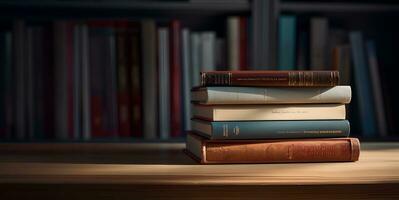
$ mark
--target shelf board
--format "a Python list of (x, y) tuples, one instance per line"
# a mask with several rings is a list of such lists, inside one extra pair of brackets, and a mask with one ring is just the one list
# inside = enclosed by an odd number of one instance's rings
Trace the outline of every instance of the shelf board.
[(64, 1), (4, 1), (0, 2), (0, 8), (12, 7), (15, 8), (27, 8), (50, 9), (54, 8), (77, 9), (113, 9), (132, 10), (165, 11), (250, 11), (250, 3), (247, 1), (235, 1), (231, 0), (210, 2), (164, 2), (166, 1), (158, 2), (151, 1), (147, 2), (125, 1), (74, 1), (70, 0)]
[(299, 3), (295, 2), (295, 3), (288, 2), (286, 3), (280, 3), (280, 11), (301, 12), (399, 12), (399, 5), (384, 4), (364, 3), (314, 3), (316, 2), (308, 3)]

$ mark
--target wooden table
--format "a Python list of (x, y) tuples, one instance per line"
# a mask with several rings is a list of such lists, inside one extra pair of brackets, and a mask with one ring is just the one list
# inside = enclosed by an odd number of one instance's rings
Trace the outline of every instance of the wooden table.
[(272, 198), (287, 199), (293, 198), (300, 199), (348, 199), (399, 199), (399, 143), (363, 143), (360, 157), (360, 161), (352, 163), (320, 163), (286, 164), (199, 165), (183, 153), (184, 144), (178, 143), (152, 143), (147, 144), (139, 143), (88, 143), (72, 144), (0, 144), (0, 199), (31, 199), (35, 197), (43, 199), (139, 199), (157, 198), (176, 199), (201, 199), (207, 197), (214, 199), (259, 199)]

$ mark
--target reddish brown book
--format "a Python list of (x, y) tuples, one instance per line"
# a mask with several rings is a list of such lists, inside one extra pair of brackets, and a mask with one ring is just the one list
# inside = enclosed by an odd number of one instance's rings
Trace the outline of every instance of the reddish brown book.
[(187, 134), (186, 151), (189, 155), (202, 164), (216, 164), (239, 163), (278, 163), (301, 162), (334, 162), (355, 161), (359, 160), (360, 146), (359, 140), (355, 138), (333, 138), (311, 139), (295, 139), (273, 140), (210, 140), (192, 133)]
[(182, 101), (181, 94), (182, 96), (181, 87), (181, 66), (180, 49), (181, 51), (180, 44), (180, 22), (176, 20), (173, 20), (170, 25), (171, 34), (170, 35), (170, 73), (171, 105), (170, 119), (171, 123), (171, 131), (170, 133), (173, 138), (180, 135), (182, 131), (182, 117), (181, 115), (182, 111), (181, 107), (182, 105)]
[(118, 135), (121, 137), (127, 137), (131, 136), (131, 115), (130, 108), (131, 110), (130, 97), (129, 90), (130, 76), (128, 72), (128, 68), (127, 57), (128, 57), (127, 50), (127, 34), (128, 22), (123, 20), (115, 21), (116, 35), (116, 39), (117, 61), (117, 70), (118, 76), (117, 74), (118, 86), (118, 120)]
[(258, 70), (260, 71), (217, 71), (201, 72), (201, 86), (256, 86), (265, 87), (269, 86), (288, 87), (330, 87), (338, 85), (339, 81), (339, 71), (264, 71)]
[(247, 18), (242, 16), (239, 18), (240, 26), (240, 35), (239, 33), (240, 39), (240, 48), (239, 53), (240, 57), (239, 62), (239, 69), (242, 70), (248, 70), (248, 58), (247, 54), (248, 48), (247, 49), (248, 41), (248, 34), (247, 29), (248, 31)]

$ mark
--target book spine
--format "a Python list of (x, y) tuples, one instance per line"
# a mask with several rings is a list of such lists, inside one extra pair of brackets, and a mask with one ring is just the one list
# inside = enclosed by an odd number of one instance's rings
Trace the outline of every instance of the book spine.
[(141, 36), (142, 46), (142, 71), (143, 83), (143, 96), (142, 100), (143, 104), (143, 131), (145, 139), (155, 139), (158, 131), (158, 126), (157, 119), (158, 115), (157, 98), (157, 80), (156, 57), (156, 26), (154, 20), (143, 20), (142, 23), (142, 32)]
[(278, 48), (279, 54), (279, 64), (278, 68), (281, 70), (294, 70), (295, 66), (295, 57), (296, 43), (295, 39), (296, 35), (296, 17), (294, 16), (282, 16), (280, 17), (279, 28), (279, 50)]
[(192, 100), (195, 102), (199, 102), (205, 104), (284, 104), (307, 103), (305, 104), (314, 103), (339, 103), (348, 104), (351, 100), (352, 92), (350, 86), (336, 86), (329, 88), (276, 88), (270, 87), (266, 88), (258, 87), (209, 87), (205, 89), (197, 90), (192, 90)]
[(179, 136), (182, 132), (182, 104), (181, 93), (182, 95), (181, 86), (181, 66), (180, 49), (181, 51), (180, 42), (180, 21), (175, 20), (170, 23), (171, 30), (170, 39), (170, 47), (169, 45), (170, 51), (170, 81), (171, 97), (170, 95), (171, 111), (170, 115), (171, 123), (171, 136), (174, 137)]
[(106, 37), (104, 38), (106, 42), (106, 46), (105, 50), (106, 54), (105, 76), (105, 82), (102, 84), (105, 84), (106, 92), (105, 97), (106, 95), (106, 103), (104, 104), (106, 111), (104, 114), (106, 119), (106, 136), (116, 137), (119, 129), (118, 126), (118, 113), (117, 90), (117, 69), (116, 46), (116, 41), (115, 32), (113, 26), (111, 26), (106, 29)]
[(232, 16), (227, 19), (227, 31), (228, 51), (228, 66), (229, 70), (238, 70), (240, 66), (240, 18), (236, 16)]
[(198, 86), (200, 83), (200, 81), (199, 77), (201, 69), (200, 60), (200, 34), (196, 32), (191, 32), (190, 37), (190, 45), (191, 51), (190, 49), (191, 56), (191, 60), (192, 74), (192, 86)]
[(0, 138), (2, 139), (6, 138), (6, 134), (7, 128), (6, 124), (7, 112), (6, 113), (7, 107), (6, 101), (7, 95), (7, 74), (8, 76), (7, 72), (8, 68), (6, 61), (7, 57), (7, 50), (6, 37), (7, 37), (5, 32), (1, 32), (0, 35), (0, 65), (0, 117)]
[(90, 63), (90, 55), (89, 48), (90, 50), (89, 39), (89, 30), (87, 25), (81, 25), (81, 36), (80, 34), (82, 44), (81, 45), (81, 61), (80, 59), (82, 70), (82, 108), (82, 139), (87, 140), (91, 138), (92, 132), (91, 134), (92, 129), (91, 100), (91, 80)]
[(310, 60), (312, 70), (322, 70), (327, 68), (327, 63), (328, 41), (328, 20), (325, 18), (316, 17), (311, 19), (311, 38), (310, 36), (311, 43), (311, 47), (310, 52), (311, 56)]
[(34, 38), (34, 32), (33, 27), (27, 27), (26, 32), (27, 51), (26, 62), (26, 77), (27, 85), (26, 83), (27, 111), (26, 110), (27, 117), (27, 133), (28, 139), (34, 139), (35, 129), (34, 131), (35, 117), (35, 109), (34, 111), (35, 104), (35, 100), (36, 100), (34, 96), (35, 88), (35, 84), (34, 79), (35, 81), (34, 72)]
[(387, 123), (384, 104), (381, 85), (379, 68), (378, 63), (376, 49), (374, 40), (370, 40), (366, 42), (366, 48), (367, 50), (369, 67), (370, 71), (369, 71), (371, 79), (374, 101), (376, 109), (375, 108), (377, 119), (378, 131), (381, 136), (387, 136), (387, 126), (386, 121)]
[(252, 72), (247, 71), (247, 72), (236, 73), (232, 72), (201, 72), (201, 86), (265, 86), (300, 87), (329, 87), (337, 85), (339, 81), (339, 71), (277, 71), (260, 73)]
[(169, 32), (168, 28), (159, 28), (158, 33), (158, 58), (159, 74), (158, 72), (159, 80), (159, 102), (158, 100), (159, 106), (159, 131), (161, 139), (168, 139), (170, 134), (170, 104), (169, 99), (170, 101), (169, 91), (170, 87), (169, 72), (169, 45), (168, 41), (169, 37)]
[(212, 130), (211, 139), (261, 139), (284, 138), (320, 138), (345, 137), (349, 136), (350, 126), (348, 120), (332, 120), (330, 121), (260, 121), (238, 122), (211, 122)]
[(191, 77), (192, 73), (191, 72), (192, 66), (190, 66), (190, 50), (189, 41), (190, 31), (188, 28), (184, 28), (181, 32), (182, 36), (182, 68), (182, 75), (183, 75), (182, 79), (183, 81), (182, 88), (184, 111), (184, 129), (182, 130), (188, 131), (186, 130), (191, 130), (191, 110), (190, 95), (191, 81)]
[(140, 137), (143, 135), (142, 126), (142, 115), (141, 82), (140, 75), (141, 71), (140, 46), (140, 31), (138, 23), (132, 23), (128, 30), (131, 35), (130, 48), (130, 53), (128, 57), (130, 62), (131, 89), (132, 103), (132, 110), (131, 108), (132, 116), (132, 135), (135, 137)]
[(200, 54), (201, 70), (204, 71), (211, 71), (216, 69), (215, 54), (216, 36), (215, 32), (209, 31), (201, 33), (201, 38), (200, 36), (201, 41), (200, 45), (201, 49)]
[(356, 88), (358, 100), (361, 128), (366, 137), (373, 137), (377, 135), (376, 126), (374, 105), (373, 100), (371, 87), (370, 80), (370, 75), (368, 71), (368, 66), (366, 61), (365, 52), (362, 33), (356, 31), (350, 33), (349, 37), (350, 37), (351, 46), (354, 64), (354, 71), (355, 75), (354, 77), (356, 84)]
[(81, 139), (82, 133), (82, 96), (82, 67), (81, 63), (82, 55), (81, 47), (82, 42), (81, 33), (82, 29), (80, 24), (76, 24), (73, 30), (73, 129), (74, 127), (73, 134), (73, 139)]
[(203, 161), (205, 163), (273, 163), (296, 162), (318, 162), (357, 161), (359, 157), (360, 147), (359, 140), (354, 138), (349, 138), (345, 139), (331, 139), (309, 140), (293, 140), (266, 142), (254, 142), (246, 143), (242, 142), (232, 143), (224, 142), (220, 143), (214, 142), (204, 142), (205, 149), (203, 153), (205, 154)]
[(68, 49), (67, 43), (68, 37), (68, 26), (67, 22), (63, 21), (56, 21), (54, 25), (54, 56), (55, 78), (54, 80), (55, 84), (55, 102), (54, 106), (55, 116), (55, 131), (56, 139), (64, 140), (69, 138), (69, 134), (68, 99), (69, 92), (68, 87), (68, 80), (69, 76), (68, 69), (68, 61), (67, 57)]
[(74, 82), (75, 75), (74, 68), (74, 48), (73, 46), (74, 34), (73, 32), (75, 24), (72, 22), (67, 22), (66, 27), (66, 36), (65, 41), (66, 51), (65, 60), (66, 58), (67, 76), (66, 82), (67, 90), (67, 99), (66, 97), (67, 103), (67, 139), (79, 139), (74, 137), (75, 133), (74, 134), (75, 129), (74, 127), (75, 123), (74, 114), (75, 109), (74, 108)]
[(119, 128), (118, 135), (121, 137), (127, 137), (131, 136), (131, 119), (130, 105), (129, 84), (128, 86), (129, 80), (129, 76), (127, 64), (127, 24), (121, 22), (117, 24), (116, 36), (117, 54), (118, 81), (118, 118)]
[(245, 17), (241, 16), (239, 19), (240, 24), (239, 33), (240, 44), (239, 47), (239, 69), (242, 70), (247, 70), (249, 69), (248, 58), (248, 21), (247, 17)]
[(13, 104), (14, 108), (15, 134), (15, 138), (21, 140), (26, 138), (26, 110), (26, 63), (26, 57), (27, 51), (26, 45), (25, 22), (21, 20), (16, 20), (13, 25), (13, 69), (14, 79), (13, 83), (16, 89), (13, 94), (13, 98), (14, 102)]
[(231, 105), (220, 105), (216, 106), (198, 105), (193, 105), (193, 117), (209, 121), (250, 121), (273, 120), (345, 120), (346, 109), (344, 104), (293, 104), (289, 106), (281, 104), (274, 104), (272, 105), (242, 105), (238, 107)]
[(10, 139), (12, 135), (13, 115), (13, 104), (12, 93), (14, 86), (13, 87), (12, 70), (12, 53), (13, 47), (12, 43), (13, 37), (12, 33), (11, 32), (6, 32), (4, 37), (5, 41), (4, 46), (4, 56), (5, 56), (3, 61), (4, 67), (4, 78), (5, 84), (4, 82), (5, 95), (4, 104), (5, 108), (4, 112), (5, 116), (5, 138)]

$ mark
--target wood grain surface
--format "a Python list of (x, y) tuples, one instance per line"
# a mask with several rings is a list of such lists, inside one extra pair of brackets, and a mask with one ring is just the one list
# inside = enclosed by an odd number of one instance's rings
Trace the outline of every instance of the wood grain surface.
[[(108, 143), (61, 144), (0, 144), (0, 197), (17, 197), (24, 198), (28, 196), (33, 196), (64, 199), (68, 197), (73, 199), (77, 195), (83, 198), (95, 197), (100, 200), (104, 197), (117, 197), (124, 198), (134, 194), (141, 197), (156, 198), (164, 197), (168, 199), (184, 199), (190, 197), (210, 197), (219, 193), (224, 196), (218, 199), (244, 197), (256, 199), (264, 196), (285, 198), (296, 197), (300, 198), (308, 196), (319, 198), (333, 197), (337, 199), (353, 198), (362, 199), (369, 197), (385, 199), (399, 198), (399, 143), (363, 143), (359, 161), (355, 162), (284, 164), (246, 164), (224, 165), (199, 165), (183, 153), (184, 143), (154, 143), (144, 144), (122, 143), (116, 144)], [(29, 193), (20, 193), (25, 190)], [(69, 194), (64, 196), (60, 194)]]

